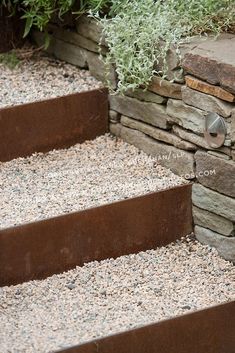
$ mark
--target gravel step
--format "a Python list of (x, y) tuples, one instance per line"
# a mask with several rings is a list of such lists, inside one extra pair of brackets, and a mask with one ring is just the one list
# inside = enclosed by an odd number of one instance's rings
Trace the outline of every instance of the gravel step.
[(37, 153), (27, 158), (20, 158), (0, 164), (0, 228), (4, 228), (84, 209), (136, 196), (182, 184), (186, 181), (169, 170), (159, 165), (154, 157), (149, 156), (135, 147), (107, 134), (92, 141), (88, 141), (82, 144), (78, 144), (68, 149), (51, 151), (45, 154)]
[(215, 249), (202, 245), (190, 236), (177, 242), (164, 247), (118, 258), (105, 260), (101, 262), (91, 262), (68, 272), (50, 277), (42, 281), (33, 281), (15, 286), (0, 288), (0, 331), (1, 353), (43, 353), (52, 352), (96, 338), (123, 331), (136, 327), (208, 307), (235, 299), (235, 267), (230, 263), (219, 257)]
[(16, 68), (12, 69), (9, 68), (3, 64), (0, 64), (0, 108), (49, 99), (75, 93), (103, 87), (103, 84), (95, 79), (87, 70), (81, 70), (74, 66), (58, 60), (40, 54), (32, 57), (30, 60), (20, 62)]

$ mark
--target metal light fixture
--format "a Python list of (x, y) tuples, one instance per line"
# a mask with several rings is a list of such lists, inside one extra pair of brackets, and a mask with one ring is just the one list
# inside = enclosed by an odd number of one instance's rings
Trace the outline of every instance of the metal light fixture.
[(224, 119), (217, 114), (215, 113), (210, 113), (206, 115), (205, 120), (205, 127), (204, 136), (209, 146), (213, 148), (217, 148), (221, 147), (224, 143), (226, 136), (227, 132), (226, 125)]

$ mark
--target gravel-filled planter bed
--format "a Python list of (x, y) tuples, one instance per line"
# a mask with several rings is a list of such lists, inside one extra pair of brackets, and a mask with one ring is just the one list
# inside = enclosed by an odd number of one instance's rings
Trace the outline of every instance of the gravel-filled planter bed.
[(45, 152), (57, 148), (63, 148), (91, 139), (108, 132), (108, 94), (106, 89), (85, 70), (81, 70), (68, 64), (52, 59), (40, 56), (20, 64), (13, 71), (0, 64), (0, 142), (0, 161), (7, 161), (15, 158), (28, 156), (35, 152)]
[[(34, 281), (15, 286), (0, 288), (0, 331), (1, 353), (7, 353), (52, 352), (94, 339), (170, 318), (209, 307), (213, 305), (231, 301), (235, 299), (235, 267), (230, 263), (220, 258), (215, 250), (200, 244), (188, 236), (187, 238), (164, 247), (114, 259), (108, 259), (101, 262), (92, 262), (63, 274), (53, 276), (41, 281)], [(210, 322), (216, 327), (216, 322)], [(217, 352), (216, 348), (212, 351)]]

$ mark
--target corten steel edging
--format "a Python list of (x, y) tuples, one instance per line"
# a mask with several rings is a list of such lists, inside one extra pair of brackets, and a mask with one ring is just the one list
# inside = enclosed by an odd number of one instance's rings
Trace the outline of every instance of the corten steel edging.
[(114, 335), (95, 340), (81, 345), (58, 351), (55, 353), (235, 353), (235, 301), (227, 303), (209, 308), (155, 323)]
[(106, 205), (45, 220), (0, 230), (0, 286), (15, 284), (34, 279), (41, 279), (53, 274), (65, 271), (90, 261), (116, 257), (126, 254), (135, 253), (167, 244), (192, 231), (191, 185), (189, 184)]
[(108, 132), (108, 91), (104, 88), (78, 93), (56, 98), (0, 109), (0, 161), (4, 162), (19, 157), (24, 157), (30, 155), (35, 152), (46, 152), (53, 149), (70, 147), (72, 145), (93, 139), (98, 136)]

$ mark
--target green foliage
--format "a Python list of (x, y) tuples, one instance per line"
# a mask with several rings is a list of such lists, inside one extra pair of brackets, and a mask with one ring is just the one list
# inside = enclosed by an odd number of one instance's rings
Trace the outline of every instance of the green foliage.
[[(26, 22), (25, 26), (24, 37), (28, 35), (32, 27), (32, 26), (36, 26), (39, 30), (43, 30), (49, 22), (54, 14), (60, 18), (69, 11), (72, 11), (73, 7), (79, 2), (76, 0), (1, 0), (3, 6), (7, 7), (11, 11), (15, 10), (16, 7), (24, 13), (22, 17)], [(80, 0), (79, 4), (80, 8), (79, 13), (89, 11), (96, 12), (107, 6), (111, 2), (107, 0)]]
[[(127, 89), (133, 89), (142, 84), (147, 85), (154, 74), (165, 75), (167, 70), (166, 53), (171, 46), (174, 46), (180, 57), (179, 47), (182, 43), (188, 40), (190, 36), (197, 34), (201, 35), (209, 32), (217, 34), (223, 30), (227, 30), (230, 25), (235, 24), (235, 0), (155, 0), (134, 0), (130, 1), (126, 0), (113, 0), (113, 4), (111, 8), (112, 18), (107, 17), (103, 18), (99, 16), (99, 19), (103, 25), (104, 29), (104, 33), (109, 47), (109, 52), (106, 58), (104, 58), (106, 65), (115, 64), (119, 79), (118, 89), (121, 93)], [(159, 62), (163, 63), (163, 72), (157, 72), (154, 68), (154, 64)]]
[[(143, 84), (147, 85), (155, 73), (165, 77), (167, 69), (166, 55), (170, 47), (174, 46), (180, 58), (180, 45), (184, 42), (188, 41), (191, 36), (196, 34), (203, 35), (210, 33), (217, 34), (230, 28), (235, 25), (235, 0), (79, 0), (0, 0), (4, 4), (10, 8), (17, 6), (24, 12), (23, 18), (26, 20), (25, 37), (33, 25), (43, 30), (54, 15), (61, 17), (68, 11), (74, 11), (74, 6), (81, 5), (76, 13), (88, 12), (102, 23), (107, 43), (110, 51), (104, 59), (107, 69), (111, 63), (115, 65), (119, 80), (118, 91), (122, 92), (128, 89), (133, 89)], [(155, 70), (155, 64), (161, 62), (163, 68), (161, 72)]]
[(39, 30), (43, 30), (51, 19), (52, 15), (56, 13), (60, 17), (70, 10), (74, 3), (74, 0), (23, 0), (22, 3), (21, 8), (24, 12), (22, 18), (26, 19), (26, 23), (25, 27), (24, 38), (28, 34), (32, 26), (36, 26)]
[(2, 64), (13, 70), (15, 67), (19, 65), (20, 61), (16, 54), (14, 50), (11, 51), (6, 53), (0, 54), (0, 64)]
[(95, 13), (99, 11), (102, 11), (102, 9), (107, 8), (109, 7), (111, 3), (110, 0), (81, 0), (80, 3), (80, 5), (81, 11), (85, 12), (90, 11), (93, 13)]

